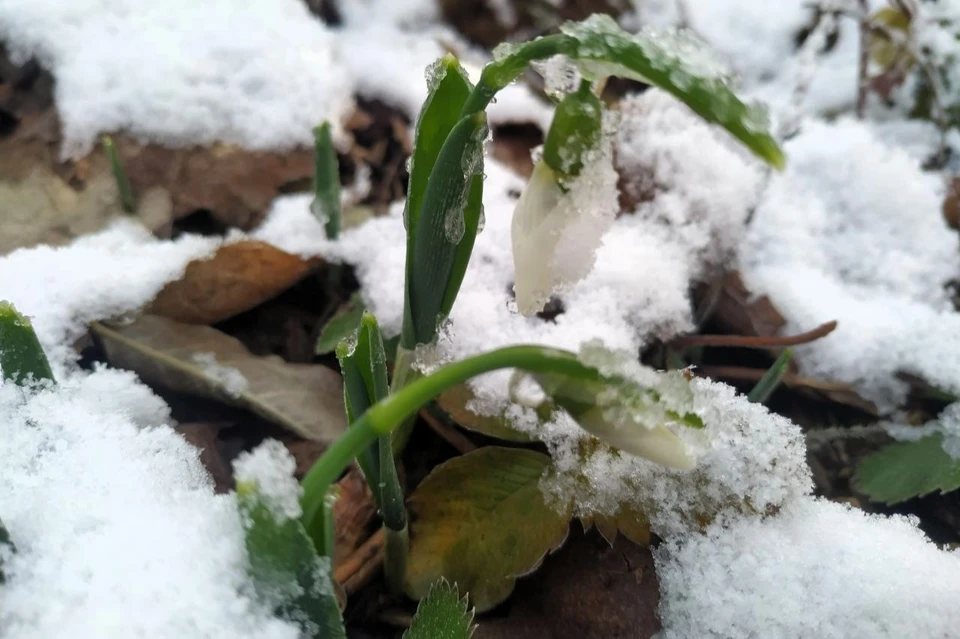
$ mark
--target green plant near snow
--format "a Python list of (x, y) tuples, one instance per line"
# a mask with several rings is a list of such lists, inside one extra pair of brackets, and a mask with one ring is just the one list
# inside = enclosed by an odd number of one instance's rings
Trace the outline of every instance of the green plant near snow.
[[(685, 58), (691, 42), (683, 36), (629, 35), (604, 15), (562, 26), (560, 33), (499, 49), (474, 86), (453, 55), (439, 60), (428, 72), (429, 95), (418, 117), (404, 220), (407, 231), (404, 317), (392, 378), (388, 381), (386, 353), (376, 319), (368, 313), (340, 325), (352, 333), (336, 347), (344, 381), (349, 430), (329, 447), (303, 480), (300, 503), (278, 507), (274, 487), (254, 473), (239, 473), (237, 493), (246, 531), (251, 574), (262, 599), (313, 637), (345, 637), (336, 587), (332, 578), (333, 485), (355, 459), (373, 492), (386, 532), (385, 578), (391, 592), (423, 599), (407, 637), (468, 638), (472, 633), (472, 611), (443, 577), (460, 585), (478, 609), (485, 610), (508, 596), (516, 575), (527, 572), (564, 539), (571, 513), (557, 512), (545, 504), (537, 484), (550, 467), (549, 456), (527, 449), (488, 447), (441, 465), (424, 481), (414, 503), (446, 498), (465, 523), (484, 496), (501, 490), (529, 496), (514, 518), (473, 524), (509, 527), (523, 516), (538, 529), (505, 554), (500, 548), (476, 548), (476, 561), (486, 564), (480, 579), (473, 565), (423, 561), (436, 550), (429, 530), (422, 533), (420, 544), (412, 548), (405, 502), (394, 461), (411, 418), (438, 395), (483, 373), (514, 368), (539, 386), (545, 397), (541, 408), (566, 411), (586, 432), (620, 451), (679, 469), (693, 468), (697, 457), (677, 431), (703, 427), (687, 400), (692, 392), (680, 373), (665, 377), (662, 387), (649, 386), (604, 365), (606, 354), (585, 358), (569, 351), (518, 344), (449, 363), (425, 375), (414, 368), (415, 350), (432, 344), (455, 302), (483, 219), (483, 145), (488, 133), (485, 109), (499, 92), (535, 63), (560, 56), (577, 70), (581, 79), (560, 100), (539, 161), (515, 212), (513, 229), (518, 303), (523, 313), (536, 313), (563, 278), (544, 267), (544, 255), (556, 250), (556, 231), (576, 222), (568, 197), (588, 165), (609, 156), (609, 113), (596, 94), (609, 75), (639, 80), (669, 92), (705, 120), (721, 126), (756, 155), (779, 169), (785, 161), (759, 110), (740, 102), (722, 76)], [(53, 378), (29, 324), (9, 306), (0, 309), (0, 338), (3, 375), (19, 383)], [(317, 129), (316, 199), (312, 208), (333, 240), (339, 231), (339, 186), (328, 126)], [(764, 396), (784, 372), (782, 363), (756, 394)], [(639, 514), (623, 528), (644, 526)], [(323, 332), (327, 349), (332, 341), (330, 331)], [(598, 242), (604, 229), (593, 229)]]

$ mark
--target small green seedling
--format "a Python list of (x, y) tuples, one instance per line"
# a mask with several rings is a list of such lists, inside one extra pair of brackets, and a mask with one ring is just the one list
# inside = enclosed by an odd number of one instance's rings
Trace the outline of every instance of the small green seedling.
[(136, 203), (128, 177), (113, 141), (110, 136), (104, 136), (102, 142), (117, 184), (119, 194), (122, 207), (124, 211), (133, 214), (136, 210)]
[(442, 578), (433, 584), (427, 595), (420, 601), (416, 614), (410, 627), (403, 635), (403, 639), (471, 639), (477, 626), (473, 625), (474, 611), (469, 609), (466, 595), (461, 598), (456, 586)]
[(314, 199), (310, 207), (311, 211), (316, 218), (324, 223), (325, 231), (327, 238), (333, 240), (338, 237), (341, 227), (341, 215), (339, 164), (336, 152), (333, 146), (330, 123), (325, 121), (321, 126), (314, 128), (315, 143), (314, 150)]

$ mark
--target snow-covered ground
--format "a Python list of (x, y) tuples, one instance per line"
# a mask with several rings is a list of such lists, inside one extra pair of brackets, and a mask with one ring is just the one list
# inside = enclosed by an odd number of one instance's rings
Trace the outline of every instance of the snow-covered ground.
[[(448, 326), (430, 356), (432, 364), (512, 343), (541, 343), (575, 350), (591, 339), (626, 353), (693, 328), (689, 287), (721, 266), (739, 268), (750, 291), (767, 295), (797, 333), (836, 318), (840, 325), (830, 337), (796, 350), (804, 374), (848, 383), (891, 414), (906, 397), (896, 371), (910, 372), (960, 394), (960, 321), (944, 285), (960, 274), (960, 244), (941, 214), (947, 172), (921, 169), (941, 141), (932, 124), (904, 122), (901, 109), (870, 103), (866, 119), (855, 119), (859, 43), (856, 19), (843, 13), (834, 21), (839, 39), (825, 54), (826, 23), (797, 50), (794, 36), (811, 23), (812, 12), (802, 0), (640, 0), (624, 24), (689, 25), (739, 76), (741, 96), (766, 102), (788, 158), (786, 171), (773, 174), (724, 134), (657, 89), (624, 100), (613, 146), (628, 188), (649, 196), (611, 223), (587, 276), (562, 290), (565, 311), (552, 324), (519, 315), (509, 290), (515, 278), (510, 233), (513, 210), (525, 180), (489, 157), (485, 165), (485, 223)], [(35, 248), (0, 257), (0, 296), (31, 316), (60, 384), (28, 399), (10, 385), (0, 386), (0, 515), (19, 551), (4, 564), (9, 581), (0, 589), (0, 634), (13, 638), (84, 637), (294, 637), (297, 631), (258, 606), (247, 580), (236, 498), (215, 495), (195, 453), (170, 427), (167, 407), (133, 376), (105, 369), (80, 372), (71, 346), (90, 321), (135, 312), (195, 259), (211, 254), (220, 240), (195, 237), (160, 242), (129, 223), (77, 241), (66, 249)], [(934, 548), (910, 520), (878, 518), (813, 498), (800, 429), (718, 384), (697, 382), (691, 402), (708, 427), (698, 470), (686, 476), (600, 448), (581, 465), (581, 430), (566, 416), (541, 425), (530, 410), (510, 401), (506, 371), (473, 381), (477, 413), (510, 415), (515, 425), (547, 443), (560, 472), (543, 490), (585, 514), (612, 513), (624, 503), (645, 508), (667, 543), (657, 552), (665, 636), (861, 637), (950, 636), (960, 621), (957, 555)], [(340, 124), (356, 96), (378, 97), (414, 116), (427, 92), (422, 70), (449, 46), (462, 53), (475, 72), (483, 59), (438, 20), (430, 0), (345, 2), (343, 27), (329, 28), (309, 14), (301, 0), (262, 0), (158, 3), (145, 0), (0, 0), (0, 38), (16, 58), (34, 56), (54, 74), (66, 158), (86, 154), (100, 133), (121, 130), (169, 145), (226, 141), (254, 149), (283, 149), (311, 143), (311, 127), (324, 118)], [(355, 266), (365, 299), (387, 334), (399, 333), (403, 308), (404, 236), (401, 205), (330, 243), (309, 211), (309, 196), (278, 197), (265, 223), (250, 235), (291, 252), (340, 260)], [(550, 111), (525, 88), (512, 87), (491, 108), (491, 120), (549, 123)], [(582, 201), (609, 196), (610, 180), (586, 184)], [(703, 509), (717, 516), (705, 535), (688, 523)], [(768, 517), (725, 510), (745, 500)], [(940, 2), (936, 9), (960, 20), (958, 3)], [(855, 14), (858, 3), (833, 2), (830, 6)]]

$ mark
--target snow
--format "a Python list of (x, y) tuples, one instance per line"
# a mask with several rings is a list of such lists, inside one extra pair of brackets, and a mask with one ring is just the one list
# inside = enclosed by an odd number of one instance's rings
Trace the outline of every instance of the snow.
[(248, 388), (248, 382), (241, 372), (235, 368), (223, 365), (217, 362), (215, 353), (209, 352), (199, 352), (192, 355), (191, 360), (200, 367), (204, 374), (221, 386), (231, 396), (238, 397)]
[(847, 506), (821, 500), (803, 499), (767, 518), (744, 518), (730, 524), (715, 522), (704, 535), (660, 546), (655, 553), (660, 589), (664, 639), (699, 637), (762, 637), (770, 639), (876, 637), (950, 637), (956, 635), (956, 601), (960, 593), (960, 553), (941, 551), (917, 529), (915, 519), (869, 515)]
[(127, 372), (102, 369), (89, 374), (76, 374), (61, 378), (57, 387), (29, 394), (7, 382), (0, 387), (0, 411), (3, 415), (0, 442), (0, 512), (17, 550), (4, 567), (8, 579), (0, 591), (0, 634), (11, 639), (46, 639), (59, 636), (93, 637), (210, 638), (229, 637), (296, 639), (297, 628), (276, 619), (255, 600), (245, 572), (247, 559), (239, 513), (234, 496), (217, 496), (196, 450), (169, 427), (169, 413), (162, 401)]
[(269, 438), (251, 452), (242, 452), (234, 462), (234, 474), (238, 484), (248, 484), (256, 488), (257, 499), (269, 507), (278, 522), (299, 518), (302, 513), (300, 502), (302, 488), (294, 477), (296, 462), (293, 456), (281, 442)]

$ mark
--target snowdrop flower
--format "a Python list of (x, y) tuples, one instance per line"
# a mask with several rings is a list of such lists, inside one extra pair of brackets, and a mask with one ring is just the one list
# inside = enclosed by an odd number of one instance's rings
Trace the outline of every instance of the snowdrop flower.
[(535, 165), (532, 175), (515, 208), (511, 230), (515, 272), (514, 288), (519, 311), (524, 315), (533, 315), (542, 310), (552, 294), (584, 278), (591, 270), (603, 235), (611, 226), (618, 210), (616, 181), (609, 136), (603, 135), (602, 106), (586, 84), (579, 91), (566, 97), (558, 106), (544, 145), (543, 156)]

